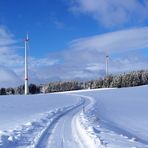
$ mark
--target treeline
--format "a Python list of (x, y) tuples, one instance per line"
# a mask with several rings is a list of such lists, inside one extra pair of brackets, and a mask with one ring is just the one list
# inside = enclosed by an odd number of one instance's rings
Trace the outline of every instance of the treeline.
[[(24, 94), (24, 85), (21, 85), (21, 86), (14, 88), (1, 88), (0, 91), (0, 95), (9, 95), (20, 94)], [(40, 93), (40, 86), (38, 86), (34, 84), (30, 84), (29, 86), (29, 90), (30, 94), (36, 94)]]
[[(89, 89), (104, 88), (111, 88), (115, 87), (119, 88), (124, 87), (132, 87), (137, 86), (144, 85), (148, 84), (148, 71), (144, 71), (143, 70), (139, 71), (135, 71), (118, 75), (108, 75), (110, 76), (103, 78), (98, 79), (100, 80), (95, 80), (84, 82), (77, 81), (59, 82), (55, 82), (44, 85), (40, 85), (38, 86), (34, 84), (30, 84), (29, 86), (29, 90), (30, 94), (45, 93), (59, 92), (75, 90)], [(8, 89), (2, 88), (0, 90), (0, 95), (20, 94), (24, 94), (24, 85), (23, 85), (16, 88), (6, 88)]]

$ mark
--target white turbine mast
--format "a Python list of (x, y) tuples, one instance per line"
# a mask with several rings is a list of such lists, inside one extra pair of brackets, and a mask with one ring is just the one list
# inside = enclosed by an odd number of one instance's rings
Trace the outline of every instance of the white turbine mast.
[(27, 95), (29, 93), (28, 88), (28, 55), (29, 43), (29, 39), (28, 32), (25, 39), (25, 95)]
[(110, 55), (106, 54), (106, 77), (108, 77), (109, 73), (109, 56)]

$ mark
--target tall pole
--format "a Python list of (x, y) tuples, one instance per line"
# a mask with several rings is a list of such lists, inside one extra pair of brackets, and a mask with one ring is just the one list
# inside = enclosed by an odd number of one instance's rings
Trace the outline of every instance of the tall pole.
[(106, 78), (108, 76), (109, 72), (108, 68), (109, 64), (109, 57), (110, 56), (106, 55)]
[(29, 45), (29, 41), (28, 32), (27, 35), (25, 39), (25, 95), (29, 94), (28, 93), (28, 51)]

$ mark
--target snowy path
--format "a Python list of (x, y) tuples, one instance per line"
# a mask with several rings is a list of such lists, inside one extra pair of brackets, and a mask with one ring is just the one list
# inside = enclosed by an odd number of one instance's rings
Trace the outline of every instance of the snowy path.
[[(53, 145), (49, 146), (50, 141), (54, 141), (49, 138), (52, 137), (55, 139), (57, 144), (61, 143), (61, 140), (64, 141), (64, 137), (67, 140), (70, 136), (72, 140), (73, 139), (71, 131), (71, 122), (74, 115), (75, 114), (81, 110), (83, 105), (85, 104), (85, 99), (77, 96), (68, 95), (68, 97), (72, 98), (72, 97), (79, 101), (75, 104), (65, 107), (67, 106), (60, 108), (56, 108), (53, 110), (48, 112), (42, 113), (41, 118), (39, 116), (39, 119), (30, 121), (23, 125), (13, 130), (9, 131), (0, 132), (0, 148), (12, 148), (10, 147), (17, 148), (43, 148), (50, 147)], [(53, 133), (55, 127), (57, 127), (57, 132)], [(58, 147), (59, 146), (55, 146), (53, 143), (54, 147)], [(63, 145), (59, 145), (60, 148)], [(59, 131), (60, 131), (60, 135), (59, 135)], [(66, 136), (66, 137), (63, 136), (67, 135)]]
[(39, 139), (36, 145), (35, 144), (35, 148), (59, 148), (70, 148), (68, 147), (75, 148), (91, 148), (89, 147), (95, 148), (100, 145), (100, 142), (94, 141), (94, 137), (93, 139), (90, 135), (89, 136), (87, 130), (85, 129), (83, 123), (81, 123), (80, 118), (82, 116), (84, 107), (86, 109), (92, 107), (93, 101), (88, 97), (86, 96), (76, 95), (73, 96), (80, 97), (82, 101), (83, 100), (80, 104), (73, 107), (65, 112), (63, 112), (63, 114), (58, 116), (55, 120), (45, 131)]
[(77, 148), (79, 147), (77, 142), (75, 140), (73, 136), (72, 130), (73, 126), (72, 128), (72, 122), (73, 118), (77, 112), (78, 113), (82, 108), (82, 105), (72, 110), (62, 117), (57, 123), (54, 129), (53, 129), (51, 137), (48, 140), (47, 147), (53, 148), (57, 147), (62, 148), (68, 148), (70, 147)]
[(60, 148), (64, 147), (65, 148), (71, 146), (78, 147), (76, 142), (73, 137), (72, 132), (72, 128), (71, 126), (72, 120), (75, 114), (81, 110), (84, 103), (84, 102), (79, 105), (65, 112), (56, 119), (55, 122), (48, 127), (45, 132), (40, 138), (38, 142), (35, 147), (38, 148), (49, 148), (47, 147), (54, 148), (58, 147)]
[(30, 121), (13, 130), (7, 131), (1, 131), (0, 134), (0, 148), (54, 148), (70, 148), (68, 147), (75, 148), (96, 148), (93, 141), (89, 136), (86, 129), (85, 129), (83, 124), (80, 120), (80, 116), (81, 117), (83, 113), (83, 109), (87, 110), (88, 108), (92, 107), (93, 101), (90, 100), (89, 97), (80, 95), (72, 94), (66, 94), (62, 96), (66, 96), (70, 98), (68, 99), (76, 98), (74, 99), (78, 101), (76, 104), (74, 103), (69, 106), (64, 106), (61, 108), (54, 108), (53, 110), (49, 110), (48, 112), (41, 113), (41, 116), (37, 118), (39, 119), (29, 120)]

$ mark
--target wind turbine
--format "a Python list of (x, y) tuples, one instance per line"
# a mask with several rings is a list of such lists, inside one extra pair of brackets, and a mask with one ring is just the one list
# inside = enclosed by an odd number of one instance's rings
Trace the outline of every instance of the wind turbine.
[(25, 95), (27, 95), (29, 93), (28, 88), (28, 55), (29, 43), (29, 39), (28, 32), (25, 39)]
[(109, 72), (108, 67), (109, 69), (109, 56), (110, 55), (106, 54), (106, 78), (108, 76)]

